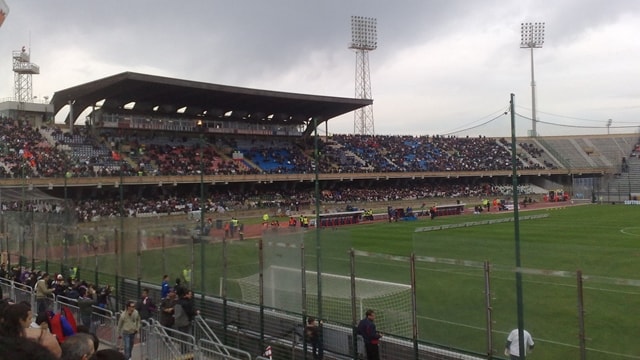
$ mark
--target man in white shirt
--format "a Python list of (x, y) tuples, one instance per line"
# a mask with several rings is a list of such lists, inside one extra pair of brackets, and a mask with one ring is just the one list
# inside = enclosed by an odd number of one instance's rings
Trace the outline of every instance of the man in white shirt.
[[(517, 360), (521, 359), (520, 355), (519, 340), (519, 333), (518, 329), (514, 329), (509, 333), (505, 347), (505, 356), (510, 356), (510, 360)], [(523, 329), (524, 342), (525, 348), (525, 352), (524, 356), (526, 358), (527, 350), (532, 351), (534, 347), (534, 343), (532, 338), (529, 332)]]

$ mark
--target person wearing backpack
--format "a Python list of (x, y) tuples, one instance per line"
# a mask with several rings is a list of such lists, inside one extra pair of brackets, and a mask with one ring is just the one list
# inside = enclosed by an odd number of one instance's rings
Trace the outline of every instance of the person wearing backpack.
[(181, 332), (189, 334), (191, 329), (191, 325), (193, 320), (195, 316), (199, 314), (199, 310), (196, 310), (193, 299), (193, 293), (191, 290), (187, 290), (185, 294), (180, 298), (174, 306), (174, 327)]
[[(184, 294), (173, 307), (174, 317), (174, 328), (179, 331), (190, 336), (192, 328), (192, 322), (195, 316), (199, 314), (199, 311), (195, 309), (193, 298), (193, 293), (191, 290), (187, 290)], [(188, 346), (189, 337), (185, 335), (181, 344), (181, 353), (188, 353), (190, 350)]]

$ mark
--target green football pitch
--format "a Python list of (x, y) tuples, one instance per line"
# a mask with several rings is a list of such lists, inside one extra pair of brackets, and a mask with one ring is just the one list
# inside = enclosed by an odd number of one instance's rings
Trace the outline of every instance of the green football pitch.
[[(338, 230), (324, 229), (297, 236), (304, 240), (306, 268), (315, 269), (319, 257), (322, 272), (348, 275), (350, 267), (349, 249), (357, 250), (354, 263), (356, 276), (393, 283), (411, 284), (409, 256), (415, 255), (416, 305), (419, 338), (424, 341), (486, 355), (489, 340), (493, 351), (501, 355), (507, 333), (517, 325), (515, 254), (516, 223), (509, 220), (514, 214), (492, 212), (487, 214), (439, 217), (434, 220), (420, 217), (417, 221), (379, 222), (344, 227)], [(640, 343), (636, 341), (637, 321), (640, 316), (640, 282), (638, 274), (640, 253), (640, 206), (590, 204), (581, 206), (521, 212), (517, 223), (522, 272), (523, 314), (525, 328), (532, 333), (537, 346), (530, 358), (547, 359), (580, 359), (580, 344), (584, 340), (587, 358), (592, 359), (640, 359)], [(200, 245), (169, 247), (165, 249), (126, 253), (122, 258), (120, 274), (156, 283), (160, 282), (161, 274), (168, 273), (174, 278), (187, 263), (195, 262), (194, 284), (197, 291), (200, 277), (204, 274), (205, 292), (219, 296), (224, 254), (227, 260), (226, 274), (230, 280), (258, 273), (259, 266), (257, 239), (230, 242), (224, 251), (221, 244), (206, 244), (203, 256)], [(99, 258), (99, 272), (113, 273), (113, 261)], [(416, 231), (427, 227), (448, 225), (448, 230)], [(270, 233), (266, 238), (276, 241), (286, 235)], [(83, 267), (94, 268), (93, 259), (87, 258)], [(294, 266), (300, 265), (295, 255), (291, 257), (288, 261)], [(228, 297), (240, 296), (231, 286)], [(531, 215), (546, 215), (536, 219)]]

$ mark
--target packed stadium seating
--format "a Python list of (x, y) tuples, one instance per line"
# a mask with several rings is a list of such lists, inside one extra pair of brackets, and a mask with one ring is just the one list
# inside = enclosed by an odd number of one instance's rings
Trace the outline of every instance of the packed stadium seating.
[[(312, 139), (297, 137), (274, 137), (239, 135), (203, 136), (195, 132), (166, 133), (136, 129), (94, 129), (90, 127), (63, 127), (52, 125), (34, 128), (25, 123), (8, 118), (0, 118), (2, 145), (0, 153), (0, 178), (36, 178), (134, 176), (178, 176), (199, 175), (202, 168), (205, 175), (285, 174), (309, 174), (315, 171)], [(512, 169), (511, 142), (503, 138), (439, 136), (396, 136), (335, 135), (318, 139), (320, 173), (419, 172), (439, 172), (454, 174), (458, 172), (487, 172)], [(615, 136), (527, 138), (517, 143), (517, 168), (532, 170), (586, 168), (605, 168), (628, 169), (627, 155), (634, 158), (639, 154), (637, 136)], [(500, 184), (488, 180), (472, 183), (453, 179), (409, 180), (397, 184), (353, 182), (322, 190), (322, 199), (326, 204), (364, 201), (392, 201), (396, 200), (489, 195), (506, 193)], [(253, 189), (234, 193), (222, 191), (213, 195), (205, 205), (210, 212), (222, 207), (271, 206), (275, 203), (285, 203), (291, 199), (304, 202), (311, 202), (309, 185), (288, 189)], [(126, 202), (125, 209), (130, 216), (143, 213), (187, 211), (200, 210), (198, 197), (172, 195), (159, 198), (150, 197)], [(117, 200), (103, 199), (98, 203), (91, 198), (77, 205), (77, 217), (85, 222), (96, 216), (116, 216), (119, 205)], [(522, 193), (534, 193), (530, 188)]]

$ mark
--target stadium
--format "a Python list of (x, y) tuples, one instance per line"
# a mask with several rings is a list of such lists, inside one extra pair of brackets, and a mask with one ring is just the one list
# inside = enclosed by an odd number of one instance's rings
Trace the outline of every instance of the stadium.
[[(566, 221), (550, 222), (579, 204), (584, 218), (616, 216), (626, 218), (633, 207), (612, 204), (635, 204), (638, 188), (637, 134), (517, 138), (517, 194), (513, 194), (511, 140), (502, 138), (320, 135), (314, 130), (336, 116), (370, 104), (368, 100), (316, 96), (223, 86), (135, 73), (123, 73), (58, 91), (48, 104), (6, 102), (0, 105), (3, 126), (2, 241), (3, 262), (12, 268), (39, 269), (82, 277), (95, 283), (114, 285), (114, 312), (146, 286), (157, 292), (162, 273), (180, 278), (188, 270), (186, 279), (196, 292), (197, 303), (212, 328), (230, 344), (257, 356), (268, 344), (277, 355), (304, 351), (296, 326), (308, 315), (323, 314), (325, 358), (349, 358), (358, 346), (350, 328), (369, 306), (378, 310), (380, 327), (389, 335), (381, 347), (385, 358), (467, 359), (499, 356), (503, 333), (513, 322), (513, 279), (513, 264), (503, 258), (490, 265), (468, 249), (484, 252), (468, 242), (470, 236), (484, 247), (512, 232), (513, 209), (482, 201), (499, 199), (537, 215), (520, 216), (524, 233), (541, 231), (539, 221), (555, 235)], [(573, 269), (565, 264), (534, 263), (526, 274), (532, 284), (580, 288), (571, 281)], [(589, 279), (612, 277), (601, 286), (623, 291), (612, 284), (637, 285), (627, 272), (609, 273), (606, 269), (590, 274)], [(571, 357), (582, 349), (574, 338), (548, 353)], [(434, 320), (450, 312), (429, 293), (468, 310), (449, 319)], [(614, 358), (632, 352), (585, 346), (584, 350)], [(575, 307), (575, 296), (537, 288), (534, 294), (552, 294)], [(54, 114), (70, 106), (67, 124), (53, 124)], [(466, 244), (454, 254), (440, 247), (453, 241)], [(309, 228), (288, 222), (304, 216), (313, 218)], [(83, 126), (73, 116), (88, 108), (92, 109)], [(503, 292), (498, 305), (490, 305), (492, 291)], [(454, 293), (468, 287), (477, 288), (473, 296)], [(477, 319), (501, 307), (494, 320)], [(491, 234), (462, 232), (487, 226)], [(431, 207), (440, 208), (434, 220), (425, 215)], [(580, 334), (579, 327), (564, 324), (560, 328)], [(543, 300), (528, 292), (527, 305)], [(234, 218), (243, 225), (225, 229)], [(431, 272), (442, 272), (434, 284)], [(485, 282), (502, 283), (493, 290)], [(363, 218), (364, 210), (370, 210), (370, 220)], [(412, 267), (420, 278), (410, 278)], [(541, 323), (535, 330), (542, 339)], [(5, 293), (13, 293), (7, 281)], [(427, 283), (431, 291), (419, 291)]]
[[(14, 97), (0, 100), (0, 298), (30, 304), (34, 315), (42, 306), (52, 311), (59, 342), (78, 331), (74, 318), (96, 336), (102, 348), (124, 348), (118, 323), (131, 301), (146, 305), (145, 293), (157, 306), (142, 323), (139, 335), (134, 334), (132, 359), (366, 359), (369, 355), (358, 325), (370, 310), (376, 311), (375, 325), (383, 334), (379, 347), (382, 359), (511, 359), (504, 342), (514, 329), (530, 331), (535, 341), (534, 359), (640, 359), (636, 337), (640, 281), (636, 272), (640, 180), (640, 136), (636, 133), (610, 134), (611, 118), (605, 134), (544, 136), (536, 130), (536, 118), (533, 50), (544, 43), (544, 23), (522, 23), (522, 47), (531, 51), (532, 118), (516, 113), (513, 93), (509, 106), (496, 117), (511, 117), (511, 137), (457, 136), (453, 134), (374, 135), (367, 52), (377, 49), (376, 19), (352, 15), (352, 40), (348, 48), (356, 52), (356, 94), (354, 98), (233, 86), (127, 71), (57, 90), (51, 98), (33, 96), (31, 76), (41, 73), (39, 66), (31, 62), (30, 46), (13, 52)], [(189, 289), (195, 294), (188, 301), (197, 310), (185, 326), (177, 326), (166, 291), (185, 298)], [(354, 113), (354, 134), (332, 133), (330, 123)], [(53, 295), (43, 296), (36, 285), (45, 273), (51, 274)], [(310, 317), (318, 320), (318, 339), (311, 342), (304, 327)], [(516, 136), (515, 123), (532, 123), (528, 136)], [(0, 0), (0, 27), (10, 12), (7, 4)]]

